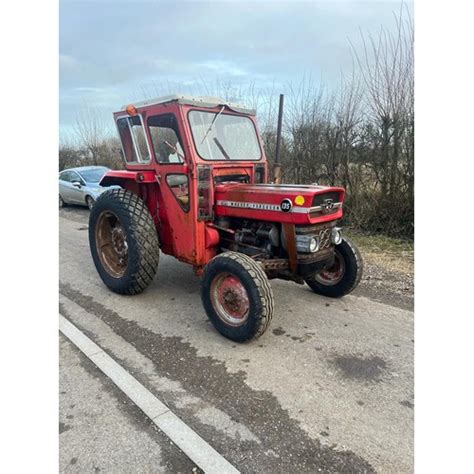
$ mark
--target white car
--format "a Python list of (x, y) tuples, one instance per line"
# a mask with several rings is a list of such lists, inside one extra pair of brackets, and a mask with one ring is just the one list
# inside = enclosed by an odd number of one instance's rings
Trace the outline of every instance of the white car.
[(68, 204), (73, 204), (87, 206), (90, 210), (100, 194), (110, 188), (100, 186), (99, 182), (109, 168), (102, 166), (86, 166), (67, 169), (60, 172), (59, 177), (59, 207), (63, 207)]

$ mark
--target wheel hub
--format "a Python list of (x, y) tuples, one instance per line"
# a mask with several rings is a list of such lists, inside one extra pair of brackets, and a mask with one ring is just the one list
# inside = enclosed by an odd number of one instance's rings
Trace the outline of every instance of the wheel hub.
[(211, 291), (212, 302), (215, 309), (220, 318), (227, 324), (234, 326), (238, 326), (244, 323), (248, 316), (250, 306), (247, 291), (239, 279), (232, 275), (228, 274), (221, 274), (216, 276), (212, 284)]
[(112, 211), (105, 211), (99, 216), (96, 228), (96, 245), (100, 260), (109, 274), (115, 278), (119, 278), (124, 275), (128, 264), (128, 246), (126, 233), (117, 216)]
[(112, 229), (112, 233), (111, 237), (112, 243), (113, 248), (118, 255), (122, 257), (126, 255), (128, 251), (128, 245), (126, 239), (125, 233), (123, 227), (117, 226)]
[(326, 270), (321, 272), (315, 276), (315, 280), (322, 284), (329, 286), (335, 285), (341, 281), (344, 275), (345, 271), (345, 265), (343, 257), (336, 250), (335, 256), (335, 260), (334, 264), (330, 268)]

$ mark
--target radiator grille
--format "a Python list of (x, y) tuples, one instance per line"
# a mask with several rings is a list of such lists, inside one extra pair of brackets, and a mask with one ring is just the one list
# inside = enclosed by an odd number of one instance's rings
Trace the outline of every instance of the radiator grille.
[(314, 225), (300, 226), (295, 226), (296, 234), (303, 235), (313, 235), (318, 237), (320, 244), (320, 251), (331, 247), (331, 235), (332, 229), (335, 225), (335, 221), (330, 223), (318, 224)]
[(319, 243), (320, 241), (319, 249), (322, 250), (330, 247), (331, 245), (331, 229), (330, 227), (320, 230), (319, 235)]
[(321, 206), (326, 199), (332, 199), (334, 203), (340, 202), (340, 193), (336, 191), (332, 191), (334, 192), (331, 192), (320, 194), (315, 195), (313, 199), (312, 206), (313, 207), (317, 206)]

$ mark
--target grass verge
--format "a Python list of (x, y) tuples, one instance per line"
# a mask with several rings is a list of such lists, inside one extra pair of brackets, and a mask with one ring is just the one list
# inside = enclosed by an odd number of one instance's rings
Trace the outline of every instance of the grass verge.
[(344, 228), (344, 234), (354, 241), (359, 248), (365, 261), (369, 263), (383, 267), (388, 270), (397, 272), (412, 276), (414, 273), (414, 245), (413, 241), (398, 239), (378, 234), (368, 234), (355, 231), (349, 228)]

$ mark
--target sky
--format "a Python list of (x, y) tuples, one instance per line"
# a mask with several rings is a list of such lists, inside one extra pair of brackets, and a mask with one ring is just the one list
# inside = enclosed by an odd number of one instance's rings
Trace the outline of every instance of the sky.
[(195, 1), (75, 0), (60, 0), (60, 43), (59, 47), (60, 83), (59, 93), (60, 113), (60, 139), (73, 138), (75, 120), (84, 108), (93, 108), (107, 125), (112, 125), (112, 113), (125, 104), (156, 96), (177, 93), (203, 95), (216, 89), (217, 84), (231, 84), (234, 89), (246, 89), (250, 83), (260, 90), (274, 89), (277, 93), (289, 84), (297, 84), (306, 76), (331, 88), (340, 83), (341, 74), (350, 74), (353, 66), (350, 43), (357, 49), (361, 47), (361, 33), (376, 33), (382, 27), (392, 30), (395, 26), (394, 15), (400, 8), (400, 3), (382, 0), (369, 2), (336, 0), (330, 1), (310, 1), (256, 0), (252, 2), (224, 0), (208, 2)]

